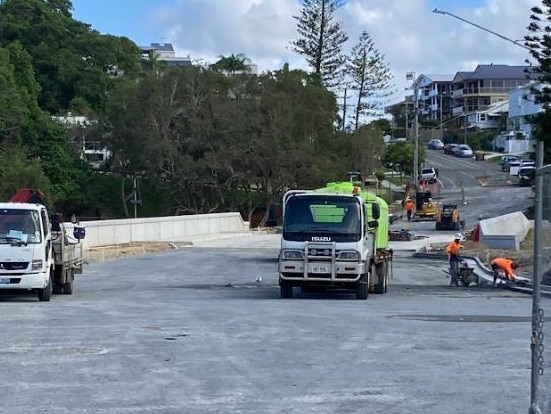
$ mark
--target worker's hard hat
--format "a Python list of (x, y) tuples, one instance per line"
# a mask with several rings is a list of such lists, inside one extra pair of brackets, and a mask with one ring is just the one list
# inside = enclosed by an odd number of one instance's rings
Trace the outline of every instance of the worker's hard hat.
[(411, 199), (412, 198), (408, 197), (407, 196), (406, 201), (411, 201)]
[(463, 235), (460, 233), (456, 233), (454, 237), (455, 240), (463, 240)]

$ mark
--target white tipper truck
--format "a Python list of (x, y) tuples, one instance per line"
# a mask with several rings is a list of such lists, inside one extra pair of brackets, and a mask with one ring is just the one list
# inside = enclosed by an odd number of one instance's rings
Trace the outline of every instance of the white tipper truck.
[(357, 299), (367, 299), (369, 290), (379, 295), (386, 293), (391, 276), (392, 250), (388, 248), (388, 231), (389, 217), (388, 205), (383, 199), (348, 182), (333, 182), (318, 190), (291, 190), (283, 196), (283, 220), (281, 244), (279, 255), (279, 277), (280, 293), (282, 298), (292, 298), (293, 288), (298, 287), (304, 292), (324, 290), (343, 290), (355, 292)]
[(52, 293), (73, 294), (73, 282), (75, 273), (82, 273), (82, 245), (79, 240), (84, 238), (85, 233), (84, 228), (75, 226), (71, 242), (60, 219), (60, 215), (54, 215), (51, 222), (47, 209), (43, 203), (44, 195), (40, 190), (30, 189), (21, 189), (13, 196), (10, 202), (0, 203), (0, 289), (3, 293), (28, 292), (36, 292), (40, 301), (50, 301)]

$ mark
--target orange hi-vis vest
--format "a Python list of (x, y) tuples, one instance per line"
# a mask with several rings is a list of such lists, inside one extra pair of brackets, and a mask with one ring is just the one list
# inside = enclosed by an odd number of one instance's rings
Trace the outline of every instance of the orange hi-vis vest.
[(512, 268), (513, 261), (505, 258), (495, 258), (495, 259), (491, 261), (491, 265), (495, 265), (497, 266), (505, 272), (508, 277), (512, 276), (514, 277), (513, 269)]

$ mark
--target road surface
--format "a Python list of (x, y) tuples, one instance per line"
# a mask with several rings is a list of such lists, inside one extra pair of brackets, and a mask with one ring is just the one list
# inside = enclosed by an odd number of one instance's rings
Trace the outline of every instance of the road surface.
[[(87, 266), (83, 275), (77, 277), (74, 296), (55, 296), (50, 303), (38, 303), (34, 295), (0, 297), (0, 350), (2, 397), (0, 401), (0, 412), (5, 413), (349, 413), (421, 414), (429, 413), (511, 413), (528, 412), (530, 376), (530, 297), (501, 290), (448, 288), (442, 263), (410, 259), (410, 252), (397, 252), (393, 281), (387, 296), (370, 295), (367, 301), (356, 300), (354, 295), (301, 295), (289, 300), (280, 299), (276, 271), (278, 235), (254, 235), (230, 240), (212, 241), (181, 249)], [(550, 302), (544, 299), (543, 305), (549, 312)]]

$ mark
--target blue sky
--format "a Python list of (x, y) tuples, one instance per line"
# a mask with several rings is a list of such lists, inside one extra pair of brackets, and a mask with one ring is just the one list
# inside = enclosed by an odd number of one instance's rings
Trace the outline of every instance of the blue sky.
[[(527, 57), (525, 50), (449, 16), (432, 13), (434, 8), (447, 11), (515, 40), (523, 38), (526, 33), (531, 7), (542, 3), (538, 0), (347, 0), (347, 5), (338, 11), (338, 15), (350, 37), (347, 47), (351, 47), (363, 29), (369, 32), (376, 46), (385, 57), (401, 91), (405, 85), (405, 73), (412, 72), (430, 74), (453, 74), (460, 70), (474, 70), (477, 64), (485, 63), (522, 65)], [(307, 68), (304, 59), (289, 49), (289, 41), (296, 37), (296, 26), (293, 17), (299, 10), (301, 2), (293, 0), (73, 0), (73, 16), (101, 32), (128, 37), (141, 46), (154, 42), (171, 42), (180, 56), (188, 56), (211, 64), (221, 55), (243, 53), (259, 66), (260, 71), (278, 69), (287, 61), (292, 67)]]

